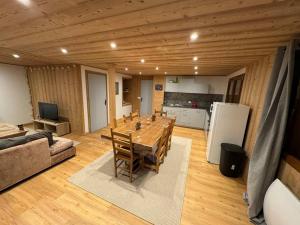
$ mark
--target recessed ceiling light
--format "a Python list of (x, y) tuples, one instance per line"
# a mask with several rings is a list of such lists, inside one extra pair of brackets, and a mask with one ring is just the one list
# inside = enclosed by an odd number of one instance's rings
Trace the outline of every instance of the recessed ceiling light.
[(145, 63), (145, 60), (143, 59), (141, 59), (141, 63)]
[(193, 58), (193, 61), (197, 61), (198, 59), (197, 55), (196, 57), (195, 55)]
[(16, 0), (25, 6), (29, 7), (31, 3), (31, 1), (29, 0)]
[(68, 50), (64, 48), (62, 48), (60, 49), (63, 54), (67, 54), (68, 52)]
[(157, 65), (155, 69), (158, 70), (159, 70), (159, 67)]
[(117, 44), (115, 42), (111, 42), (110, 45), (112, 49), (113, 49), (117, 48)]
[(198, 66), (196, 66), (195, 65), (194, 70), (198, 70)]
[(198, 73), (198, 71), (195, 71), (196, 76)]
[(143, 72), (139, 72), (139, 75), (143, 74), (141, 73)]
[(11, 55), (15, 58), (19, 58), (21, 57), (17, 54), (13, 54)]
[(168, 72), (164, 72), (165, 76), (167, 73)]
[(190, 40), (193, 41), (197, 40), (199, 36), (200, 35), (196, 32), (193, 32), (190, 36)]
[(128, 68), (126, 66), (125, 70), (128, 71)]

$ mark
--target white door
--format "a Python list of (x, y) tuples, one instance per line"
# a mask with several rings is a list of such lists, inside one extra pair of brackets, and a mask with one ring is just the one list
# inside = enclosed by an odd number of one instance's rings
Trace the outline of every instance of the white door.
[[(141, 111), (141, 115), (148, 115), (152, 114), (152, 97), (153, 81), (151, 80), (141, 80)], [(161, 109), (156, 109), (159, 110)]]
[(93, 132), (107, 126), (107, 95), (106, 76), (100, 74), (88, 73), (87, 77), (88, 83), (88, 92), (90, 123), (90, 131)]

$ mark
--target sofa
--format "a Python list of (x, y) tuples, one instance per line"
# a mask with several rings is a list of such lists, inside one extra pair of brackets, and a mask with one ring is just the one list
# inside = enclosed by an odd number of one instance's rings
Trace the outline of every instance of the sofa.
[(60, 162), (75, 155), (77, 151), (73, 145), (73, 141), (65, 138), (58, 137), (54, 138), (54, 142), (50, 146), (48, 138), (46, 137), (30, 141), (26, 143), (7, 148), (0, 150), (0, 191), (1, 191), (23, 180), (48, 168), (59, 163)]

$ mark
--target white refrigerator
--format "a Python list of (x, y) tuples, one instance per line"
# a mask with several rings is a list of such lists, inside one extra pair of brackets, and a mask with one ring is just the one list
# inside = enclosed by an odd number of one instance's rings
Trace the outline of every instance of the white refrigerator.
[(238, 145), (242, 146), (248, 119), (250, 108), (247, 106), (239, 104), (228, 103), (218, 102), (214, 102), (213, 105), (210, 125), (207, 143), (207, 151), (206, 153), (207, 157), (207, 161), (214, 164), (220, 164), (221, 143), (229, 143)]

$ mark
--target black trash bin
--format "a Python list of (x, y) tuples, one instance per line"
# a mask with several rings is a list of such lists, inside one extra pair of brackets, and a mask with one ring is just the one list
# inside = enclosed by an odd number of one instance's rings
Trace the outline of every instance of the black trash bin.
[(230, 177), (238, 177), (242, 174), (243, 166), (245, 158), (245, 152), (242, 147), (241, 147), (237, 145), (226, 143), (222, 143), (221, 146), (221, 155), (219, 168), (221, 173), (225, 176)]

